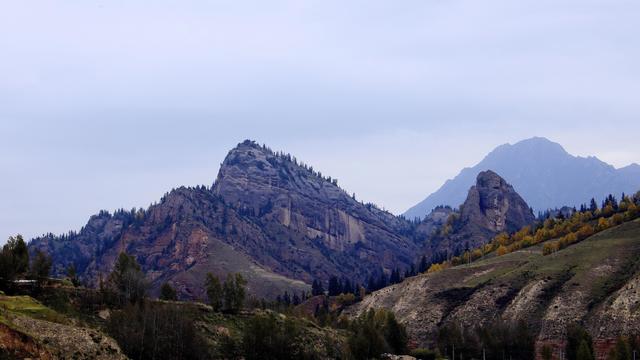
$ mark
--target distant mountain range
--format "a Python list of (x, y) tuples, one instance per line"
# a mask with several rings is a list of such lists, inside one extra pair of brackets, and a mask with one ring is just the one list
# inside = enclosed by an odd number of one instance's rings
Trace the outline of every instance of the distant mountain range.
[(478, 164), (470, 168), (463, 169), (455, 178), (446, 181), (442, 187), (422, 201), (405, 212), (404, 216), (409, 219), (423, 218), (439, 205), (458, 206), (464, 202), (468, 189), (473, 185), (478, 173), (487, 170), (496, 172), (512, 185), (515, 189), (536, 212), (566, 206), (578, 206), (594, 197), (599, 201), (609, 194), (634, 193), (640, 189), (640, 165), (634, 164), (618, 169), (594, 157), (577, 157), (566, 152), (562, 146), (545, 138), (535, 137), (513, 144), (505, 144), (498, 147), (491, 152)]

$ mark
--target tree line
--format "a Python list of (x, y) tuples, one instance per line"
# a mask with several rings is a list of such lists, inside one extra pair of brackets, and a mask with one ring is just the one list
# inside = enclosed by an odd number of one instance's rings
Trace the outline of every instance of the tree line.
[(17, 285), (16, 280), (32, 280), (36, 286), (36, 288), (40, 288), (45, 281), (47, 281), (52, 265), (51, 257), (41, 251), (37, 250), (32, 258), (30, 255), (26, 243), (21, 235), (10, 236), (0, 252), (0, 290), (11, 293), (15, 290)]

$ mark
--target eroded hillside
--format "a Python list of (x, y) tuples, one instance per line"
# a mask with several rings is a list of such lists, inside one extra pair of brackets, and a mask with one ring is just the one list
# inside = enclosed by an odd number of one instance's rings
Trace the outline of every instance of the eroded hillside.
[(506, 320), (525, 320), (538, 334), (538, 347), (545, 342), (557, 347), (561, 347), (566, 325), (580, 321), (595, 338), (604, 341), (621, 335), (640, 332), (640, 220), (635, 220), (601, 232), (579, 243), (543, 257), (541, 244), (498, 257), (493, 255), (471, 263), (407, 279), (403, 282), (373, 293), (348, 310), (352, 314), (359, 314), (370, 308), (386, 308), (392, 310), (401, 322), (405, 324), (412, 339), (419, 345), (433, 345), (439, 328), (446, 323), (454, 322), (468, 328), (488, 323), (499, 318)]

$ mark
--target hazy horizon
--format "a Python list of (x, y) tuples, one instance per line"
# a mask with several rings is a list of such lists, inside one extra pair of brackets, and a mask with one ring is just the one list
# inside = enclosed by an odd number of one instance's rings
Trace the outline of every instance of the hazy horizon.
[(485, 1), (409, 1), (404, 3), (312, 1), (238, 2), (141, 2), (24, 1), (0, 4), (0, 78), (0, 179), (0, 242), (19, 232), (29, 238), (47, 232), (60, 233), (81, 228), (90, 216), (102, 209), (146, 207), (175, 186), (211, 185), (226, 153), (246, 137), (291, 154), (336, 179), (344, 189), (399, 215), (466, 167), (473, 166), (495, 147), (539, 135), (559, 143), (572, 155), (594, 156), (619, 168), (640, 161), (636, 137), (640, 130), (640, 45), (638, 41), (640, 4), (630, 1)]

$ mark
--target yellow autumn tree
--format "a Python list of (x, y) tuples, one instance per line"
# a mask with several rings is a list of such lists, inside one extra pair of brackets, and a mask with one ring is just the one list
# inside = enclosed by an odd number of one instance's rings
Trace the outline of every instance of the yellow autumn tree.
[(553, 241), (549, 241), (551, 242), (546, 242), (543, 246), (543, 255), (547, 255), (551, 254), (556, 251), (557, 251), (557, 242)]
[(433, 273), (438, 272), (443, 270), (444, 268), (442, 264), (432, 264), (429, 268), (427, 272), (428, 273)]
[(578, 236), (580, 239), (584, 239), (594, 234), (594, 229), (591, 225), (587, 224), (583, 224), (578, 231)]
[(624, 220), (624, 218), (622, 214), (618, 213), (616, 214), (614, 214), (609, 220), (609, 226), (613, 226), (621, 224)]
[(598, 223), (596, 227), (597, 232), (598, 231), (602, 231), (608, 228), (609, 226), (609, 224), (606, 218), (601, 217), (601, 218), (598, 219)]
[(506, 246), (507, 245), (510, 243), (509, 235), (505, 232), (503, 232), (499, 234), (494, 238), (494, 241), (500, 245)]

